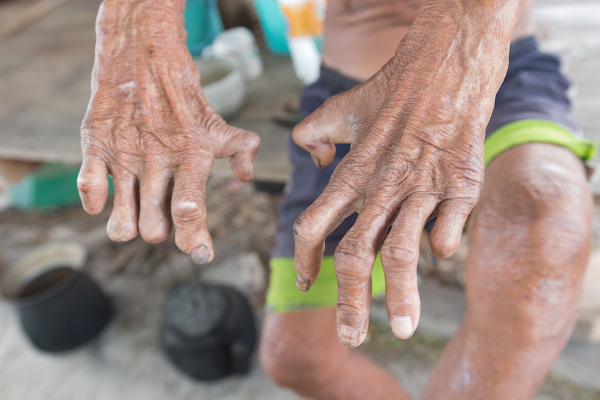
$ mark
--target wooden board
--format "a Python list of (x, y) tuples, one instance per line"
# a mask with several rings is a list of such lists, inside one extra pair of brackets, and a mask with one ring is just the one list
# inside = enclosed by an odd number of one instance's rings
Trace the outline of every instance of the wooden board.
[[(95, 0), (75, 0), (58, 9), (25, 30), (7, 39), (0, 41), (0, 143), (0, 158), (15, 161), (39, 162), (56, 161), (68, 163), (81, 163), (79, 128), (90, 94), (90, 79), (95, 41), (94, 22), (99, 3)], [(264, 54), (266, 72), (264, 76), (249, 86), (246, 104), (239, 115), (230, 122), (234, 125), (257, 132), (261, 135), (263, 145), (256, 160), (255, 177), (261, 180), (283, 182), (288, 178), (290, 167), (286, 152), (290, 129), (272, 121), (285, 114), (285, 109), (295, 107), (302, 84), (295, 78), (290, 59)], [(225, 160), (215, 163), (215, 173), (229, 173)]]
[(0, 42), (0, 128), (0, 157), (11, 160), (81, 162), (81, 153), (79, 147), (79, 127), (90, 93), (90, 74), (93, 61), (94, 27), (95, 13), (100, 2), (93, 0), (78, 0), (62, 7), (20, 33)]
[[(99, 0), (73, 0), (26, 29), (8, 39), (0, 40), (0, 158), (33, 162), (54, 161), (77, 163), (81, 161), (79, 142), (79, 126), (89, 98), (89, 83), (93, 57), (95, 15), (99, 4)], [(565, 70), (574, 83), (572, 93), (574, 112), (587, 136), (600, 140), (600, 120), (596, 117), (600, 106), (600, 80), (597, 73), (600, 63), (600, 4), (595, 0), (580, 0), (576, 2), (561, 0), (538, 0), (535, 5), (534, 14), (543, 47), (562, 56)], [(286, 147), (290, 130), (273, 122), (274, 117), (280, 115), (287, 104), (296, 104), (301, 85), (294, 76), (289, 59), (265, 55), (266, 75), (250, 88), (247, 104), (241, 114), (231, 122), (235, 125), (253, 130), (261, 135), (263, 144), (255, 165), (255, 175), (258, 179), (284, 181), (290, 170)], [(215, 173), (229, 173), (225, 160), (215, 164)]]

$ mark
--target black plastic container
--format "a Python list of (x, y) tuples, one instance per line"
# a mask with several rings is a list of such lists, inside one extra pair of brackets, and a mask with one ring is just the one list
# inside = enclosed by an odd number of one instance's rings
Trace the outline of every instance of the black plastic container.
[(234, 289), (228, 287), (194, 282), (177, 285), (169, 294), (164, 307), (160, 333), (161, 348), (167, 357), (179, 370), (196, 379), (206, 381), (213, 381), (237, 374), (244, 374), (249, 371), (257, 339), (256, 324), (252, 310), (244, 296)]
[[(94, 281), (79, 269), (85, 256), (80, 256), (81, 250), (69, 245), (61, 247), (56, 246), (45, 248), (31, 255), (9, 272), (2, 282), (2, 294), (14, 303), (24, 332), (34, 346), (43, 352), (62, 352), (76, 348), (96, 338), (108, 324), (112, 316), (111, 302)], [(74, 254), (79, 257), (79, 261), (71, 262)]]

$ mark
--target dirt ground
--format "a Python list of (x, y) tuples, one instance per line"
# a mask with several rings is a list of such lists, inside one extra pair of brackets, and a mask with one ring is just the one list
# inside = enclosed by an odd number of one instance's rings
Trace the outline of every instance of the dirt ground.
[[(148, 291), (145, 282), (163, 292), (176, 283), (196, 275), (199, 267), (193, 266), (175, 246), (172, 237), (161, 245), (149, 245), (138, 238), (129, 243), (117, 244), (107, 240), (105, 226), (111, 207), (109, 203), (104, 212), (96, 216), (88, 216), (78, 205), (54, 211), (35, 211), (23, 212), (10, 208), (0, 213), (0, 248), (5, 267), (9, 267), (16, 260), (33, 248), (55, 241), (79, 241), (90, 251), (85, 270), (106, 286), (111, 294), (118, 298), (123, 310), (117, 309), (117, 314), (122, 313), (107, 337), (112, 338), (129, 334), (132, 325), (153, 327), (158, 316), (145, 316), (143, 322), (138, 314), (159, 314), (161, 298), (154, 297), (150, 305), (132, 307), (125, 291)], [(211, 179), (208, 190), (208, 223), (216, 245), (216, 265), (232, 257), (250, 252), (257, 254), (264, 271), (262, 289), (255, 293), (251, 301), (260, 316), (266, 282), (268, 256), (277, 224), (278, 196), (255, 190), (254, 186), (229, 179)], [(367, 340), (360, 350), (386, 367), (417, 394), (440, 355), (446, 342), (446, 338), (419, 332), (408, 341), (395, 340), (385, 321), (376, 319), (372, 322)], [(551, 400), (600, 400), (600, 392), (583, 388), (559, 376), (551, 375), (542, 388), (539, 399)], [(426, 263), (430, 257), (427, 246), (422, 245), (425, 279), (457, 287), (462, 283), (461, 272), (466, 246), (451, 260), (436, 266)], [(238, 395), (230, 398), (280, 398), (276, 397), (261, 397), (265, 394), (259, 390), (256, 395)], [(25, 389), (2, 398), (16, 400), (15, 393), (37, 399)], [(0, 373), (0, 382), (13, 376), (20, 376), (17, 371)], [(254, 375), (246, 379), (269, 381), (264, 375)], [(216, 394), (213, 386), (209, 391), (216, 398), (228, 398)], [(143, 342), (152, 340), (154, 334), (147, 333)], [(94, 363), (95, 357), (90, 355), (87, 362)], [(15, 340), (15, 335), (8, 335), (7, 340)], [(289, 399), (296, 398), (288, 392)], [(0, 360), (4, 356), (0, 348)], [(27, 364), (25, 357), (22, 362)]]

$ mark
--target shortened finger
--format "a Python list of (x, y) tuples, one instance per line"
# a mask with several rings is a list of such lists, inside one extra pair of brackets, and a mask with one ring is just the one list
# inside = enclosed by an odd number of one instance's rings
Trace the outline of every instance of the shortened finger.
[(303, 212), (295, 222), (293, 228), (295, 247), (295, 266), (298, 274), (296, 284), (301, 291), (308, 291), (317, 278), (320, 270), (325, 246), (325, 238), (338, 227), (342, 221), (354, 212), (353, 203), (355, 198), (347, 194), (342, 194), (333, 187), (330, 184), (308, 209)]
[(228, 126), (228, 128), (231, 132), (226, 136), (231, 138), (225, 143), (222, 150), (218, 156), (221, 157), (230, 157), (229, 165), (235, 176), (240, 180), (244, 182), (251, 182), (253, 178), (253, 163), (260, 146), (260, 137), (255, 133), (234, 127)]
[(407, 339), (413, 334), (418, 324), (420, 316), (420, 302), (417, 281), (417, 267), (420, 237), (425, 224), (437, 205), (437, 200), (433, 197), (412, 196), (402, 202), (400, 210), (383, 244), (381, 251), (381, 257), (384, 271), (386, 286), (386, 305), (391, 328), (394, 334), (401, 339)]
[(171, 213), (175, 231), (175, 241), (180, 250), (191, 255), (193, 262), (197, 264), (204, 264), (210, 262), (213, 258), (213, 246), (206, 222), (207, 215), (205, 202), (206, 196), (206, 185), (212, 165), (212, 159), (206, 158), (192, 162), (188, 162), (180, 166), (174, 177), (174, 187), (171, 205)]
[(368, 329), (369, 311), (371, 296), (371, 273), (378, 250), (395, 213), (395, 209), (383, 207), (376, 200), (366, 204), (360, 213), (354, 225), (347, 233), (337, 247), (334, 257), (334, 264), (337, 277), (338, 287), (337, 317), (338, 331), (338, 336), (341, 343), (351, 347), (356, 347), (363, 341)]
[(448, 258), (455, 253), (459, 246), (464, 226), (467, 219), (473, 208), (476, 203), (476, 199), (456, 199), (446, 200), (440, 204), (438, 214), (432, 231), (430, 234), (430, 243), (433, 254), (440, 259)]
[(329, 99), (320, 107), (295, 126), (292, 135), (294, 142), (299, 146), (310, 152), (316, 165), (320, 168), (330, 164), (334, 159), (336, 151), (334, 143), (351, 143), (352, 139), (351, 109), (349, 105), (348, 94), (340, 94)]
[(139, 228), (140, 234), (144, 240), (150, 243), (159, 243), (165, 240), (171, 232), (172, 226), (170, 207), (172, 188), (172, 173), (169, 169), (163, 168), (157, 165), (146, 164), (140, 180), (140, 205)]
[(88, 213), (94, 215), (100, 213), (103, 209), (106, 203), (109, 189), (109, 185), (107, 175), (107, 167), (105, 161), (93, 156), (84, 156), (84, 160), (78, 175), (77, 181), (77, 185), (84, 210)]
[(138, 235), (138, 217), (139, 213), (138, 196), (139, 187), (137, 177), (122, 167), (113, 171), (114, 199), (113, 209), (107, 225), (107, 232), (110, 239), (116, 242), (126, 242), (134, 238)]

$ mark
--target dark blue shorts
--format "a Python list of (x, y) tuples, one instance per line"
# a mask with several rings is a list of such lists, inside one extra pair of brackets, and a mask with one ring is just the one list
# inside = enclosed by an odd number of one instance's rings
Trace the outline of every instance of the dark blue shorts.
[[(557, 57), (540, 51), (535, 36), (530, 36), (514, 42), (510, 49), (508, 70), (504, 81), (496, 96), (495, 107), (486, 130), (485, 153), (486, 165), (503, 151), (520, 144), (532, 142), (542, 142), (558, 144), (570, 149), (583, 159), (592, 159), (595, 147), (582, 138), (570, 112), (570, 103), (566, 93), (570, 82), (560, 73), (560, 63)], [(337, 290), (333, 290), (335, 282), (324, 282), (335, 278), (331, 257), (339, 242), (355, 221), (356, 215), (348, 217), (326, 240), (324, 264), (318, 279), (310, 292), (299, 295), (295, 287), (293, 223), (304, 210), (322, 193), (337, 165), (350, 149), (350, 144), (336, 145), (336, 154), (333, 162), (321, 170), (315, 166), (308, 152), (290, 141), (289, 151), (293, 169), (292, 179), (286, 190), (280, 212), (280, 220), (271, 262), (271, 281), (266, 304), (275, 311), (285, 311), (298, 308), (335, 305)], [(301, 96), (301, 111), (304, 118), (322, 105), (328, 98), (344, 92), (361, 83), (340, 74), (323, 66), (317, 82), (305, 88)], [(373, 279), (374, 292), (383, 287), (377, 282), (374, 274)], [(317, 286), (320, 280), (323, 287), (321, 295)]]

